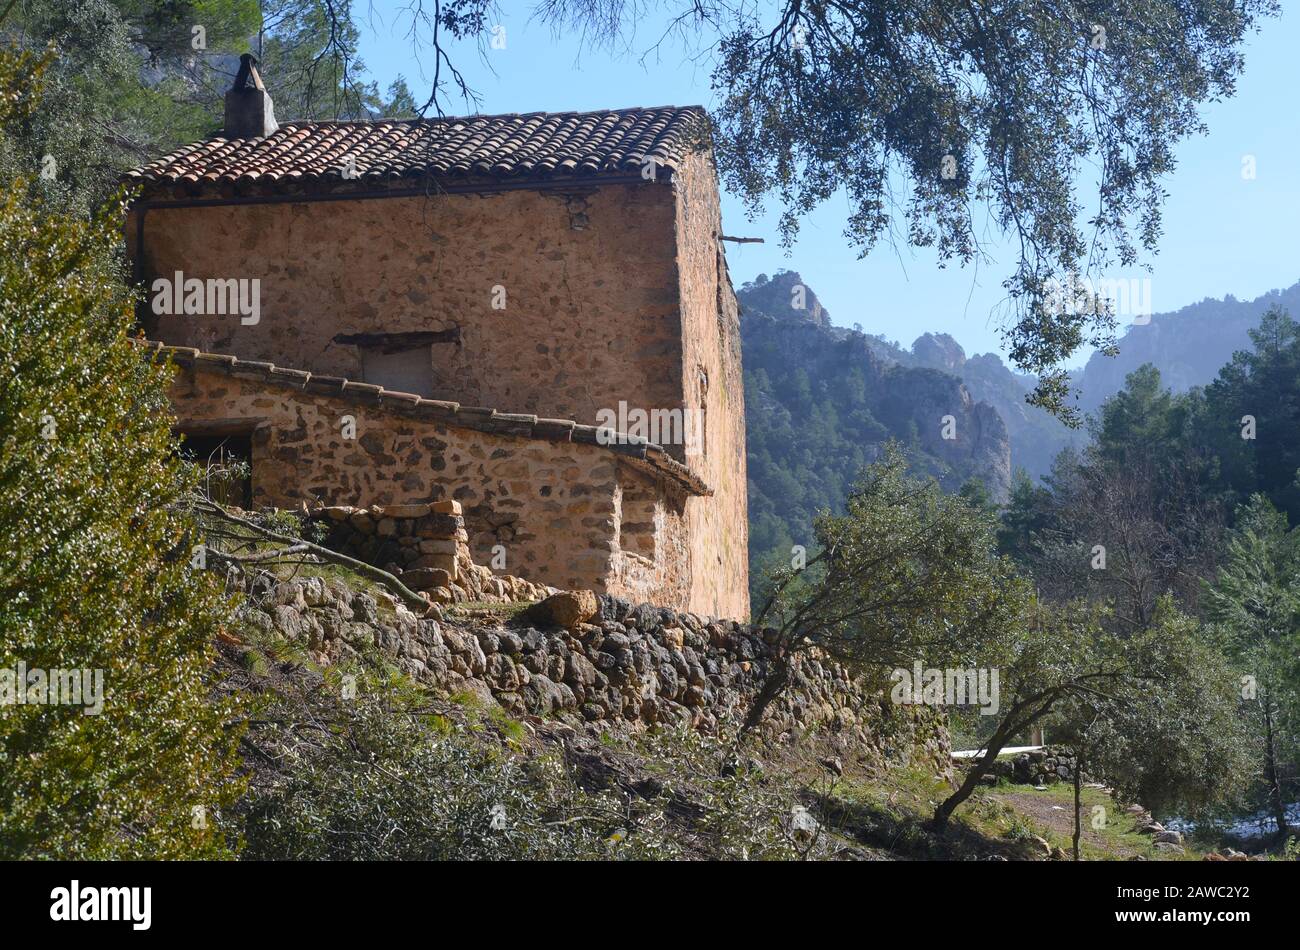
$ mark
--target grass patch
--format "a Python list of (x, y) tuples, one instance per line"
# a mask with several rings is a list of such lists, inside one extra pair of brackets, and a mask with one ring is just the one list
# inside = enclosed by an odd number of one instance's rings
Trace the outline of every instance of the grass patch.
[(522, 723), (512, 718), (499, 705), (488, 708), (487, 718), (491, 725), (496, 728), (509, 744), (517, 750), (522, 748), (527, 738), (527, 734)]
[(442, 606), (445, 614), (450, 618), (457, 619), (483, 618), (488, 617), (508, 620), (517, 617), (537, 602), (533, 601), (500, 602), (478, 601), (469, 601), (456, 604)]
[(928, 827), (936, 806), (953, 791), (946, 781), (923, 770), (897, 770), (867, 779), (845, 780), (837, 784), (833, 795), (822, 802), (838, 833), (868, 848), (887, 852), (889, 856), (925, 860), (962, 860), (1000, 856), (1009, 859), (1024, 859), (1035, 856), (1024, 818), (1003, 803), (978, 795), (967, 801), (951, 818), (946, 833), (940, 836)]
[(461, 707), (467, 711), (481, 711), (484, 705), (480, 697), (471, 691), (465, 690), (459, 690), (453, 692), (447, 696), (447, 701)]
[[(1201, 860), (1203, 852), (1185, 838), (1183, 845), (1185, 854), (1156, 850), (1153, 836), (1139, 833), (1136, 817), (1130, 814), (1103, 789), (1083, 787), (1080, 794), (1082, 831), (1080, 847), (1082, 860), (1127, 860), (1138, 854), (1152, 860)], [(1041, 836), (1055, 847), (1059, 847), (1072, 855), (1073, 787), (1069, 782), (1049, 784), (1044, 791), (1033, 786), (1003, 784), (989, 790), (987, 794), (1026, 814)]]

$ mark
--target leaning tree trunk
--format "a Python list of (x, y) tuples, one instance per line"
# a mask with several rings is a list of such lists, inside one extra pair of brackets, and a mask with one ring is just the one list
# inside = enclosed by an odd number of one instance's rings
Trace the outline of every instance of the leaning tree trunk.
[(758, 693), (751, 704), (740, 731), (742, 738), (760, 725), (767, 709), (785, 688), (789, 681), (791, 657), (789, 653), (783, 652), (773, 659), (771, 667)]
[(1265, 729), (1265, 778), (1268, 790), (1269, 804), (1277, 829), (1277, 835), (1280, 840), (1286, 836), (1288, 829), (1285, 802), (1282, 792), (1276, 745), (1276, 738), (1273, 720), (1273, 709), (1270, 690), (1265, 689), (1263, 706)]
[(1081, 779), (1083, 758), (1082, 754), (1076, 751), (1073, 775), (1074, 819), (1073, 832), (1073, 860), (1077, 862), (1081, 859), (1080, 854), (1081, 828)]
[(932, 822), (934, 830), (941, 834), (945, 832), (950, 818), (955, 809), (974, 793), (988, 767), (997, 757), (1005, 744), (1005, 740), (995, 742), (991, 740), (983, 756), (979, 757), (972, 765), (958, 790), (937, 806)]
[[(996, 729), (988, 741), (984, 755), (975, 760), (958, 790), (938, 805), (931, 822), (931, 828), (941, 835), (945, 832), (951, 815), (973, 792), (1007, 743), (1017, 734), (1033, 726), (1047, 713), (1056, 697), (1055, 690), (1017, 704), (1008, 715), (1007, 719)], [(1036, 703), (1042, 703), (1037, 709), (1033, 708)]]

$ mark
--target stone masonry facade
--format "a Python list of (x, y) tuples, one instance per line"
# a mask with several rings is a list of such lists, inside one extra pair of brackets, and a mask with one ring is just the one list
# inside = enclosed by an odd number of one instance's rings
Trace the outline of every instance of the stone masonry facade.
[[(521, 440), (411, 421), (382, 405), (365, 406), (357, 445), (333, 445), (338, 410), (319, 396), (252, 378), (235, 379), (185, 370), (175, 392), (182, 433), (253, 428), (252, 469), (257, 503), (396, 504), (456, 499), (463, 504), (474, 559), (488, 564), (493, 546), (506, 546), (509, 570), (536, 581), (647, 599), (659, 605), (735, 617), (748, 615), (746, 469), (738, 310), (726, 267), (716, 173), (709, 153), (670, 136), (695, 111), (668, 109), (449, 120), (466, 137), (480, 123), (492, 133), (472, 144), (484, 157), (458, 180), (425, 168), (343, 182), (304, 150), (332, 148), (330, 162), (355, 153), (364, 171), (376, 136), (416, 135), (420, 123), (294, 124), (264, 139), (199, 143), (140, 170), (132, 179), (144, 187), (124, 230), (140, 280), (147, 286), (181, 273), (185, 278), (258, 280), (260, 318), (246, 325), (237, 315), (141, 312), (146, 335), (165, 344), (278, 368), (336, 379), (396, 388), (375, 375), (392, 342), (418, 338), (430, 385), (423, 397), (501, 416), (524, 415), (590, 427), (621, 408), (680, 413), (697, 426), (697, 440), (661, 440), (663, 453), (689, 476), (680, 480), (601, 445)], [(576, 128), (590, 135), (570, 150), (580, 170), (590, 154), (605, 162), (589, 171), (542, 174), (502, 151), (511, 134), (548, 162), (567, 155)], [(638, 173), (637, 148), (660, 164), (650, 178)], [(517, 168), (505, 182), (485, 173), (511, 161)]]
[[(183, 432), (246, 431), (253, 446), (253, 506), (293, 509), (348, 505), (359, 508), (453, 502), (463, 514), (465, 541), (473, 561), (545, 585), (580, 588), (683, 608), (691, 604), (690, 578), (684, 573), (686, 536), (685, 499), (706, 489), (685, 467), (654, 446), (600, 446), (595, 429), (564, 421), (482, 414), (363, 386), (354, 394), (333, 380), (315, 385), (301, 374), (272, 382), (267, 367), (169, 348), (154, 352), (179, 367), (170, 395)], [(625, 552), (624, 501), (631, 498), (652, 499), (653, 544)]]

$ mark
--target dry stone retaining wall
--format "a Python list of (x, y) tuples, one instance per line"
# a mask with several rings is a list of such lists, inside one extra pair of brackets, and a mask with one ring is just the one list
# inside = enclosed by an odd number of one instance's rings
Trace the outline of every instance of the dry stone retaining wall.
[[(994, 760), (987, 774), (993, 779), (1002, 778), (1018, 784), (1047, 785), (1062, 781), (1073, 782), (1076, 757), (1070, 749), (1046, 747), (1021, 753), (1013, 757)], [(962, 764), (969, 766), (974, 760), (965, 760)]]
[[(567, 629), (530, 619), (527, 613), (512, 621), (458, 619), (436, 607), (423, 619), (394, 602), (314, 577), (282, 582), (261, 571), (238, 582), (249, 593), (241, 612), (249, 625), (305, 647), (316, 662), (331, 666), (377, 648), (414, 680), (442, 693), (470, 692), (499, 705), (512, 715), (553, 717), (615, 728), (641, 729), (655, 724), (686, 724), (704, 731), (738, 723), (768, 669), (772, 654), (762, 632), (753, 626), (590, 594), (596, 615)], [(797, 664), (785, 694), (770, 707), (764, 727), (779, 736), (809, 732), (829, 734), (880, 762), (919, 764), (948, 775), (951, 748), (941, 716), (927, 707), (891, 704), (887, 697), (864, 689), (838, 664), (806, 657)]]

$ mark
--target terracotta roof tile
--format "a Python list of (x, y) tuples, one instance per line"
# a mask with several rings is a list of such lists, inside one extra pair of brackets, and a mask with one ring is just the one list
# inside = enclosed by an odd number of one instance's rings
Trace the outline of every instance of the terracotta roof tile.
[(660, 446), (631, 435), (602, 438), (597, 427), (578, 424), (572, 420), (540, 418), (531, 414), (503, 413), (491, 408), (462, 406), (457, 403), (423, 398), (412, 394), (387, 390), (379, 386), (275, 366), (268, 362), (242, 360), (230, 355), (208, 353), (192, 348), (166, 346), (156, 341), (137, 341), (150, 360), (169, 360), (175, 365), (317, 394), (380, 406), (383, 410), (435, 421), (447, 425), (510, 437), (600, 445), (653, 474), (669, 479), (691, 495), (712, 495), (712, 491), (696, 473), (664, 451)]
[[(295, 190), (309, 185), (372, 188), (415, 179), (523, 179), (639, 173), (646, 159), (654, 159), (659, 167), (673, 171), (700, 140), (708, 122), (703, 108), (666, 106), (589, 112), (543, 113), (359, 122), (287, 122), (269, 137), (253, 139), (214, 138), (185, 146), (124, 176), (127, 182), (143, 185), (146, 191), (177, 189), (194, 194), (215, 190)], [(355, 167), (358, 177), (344, 179), (345, 167)]]

